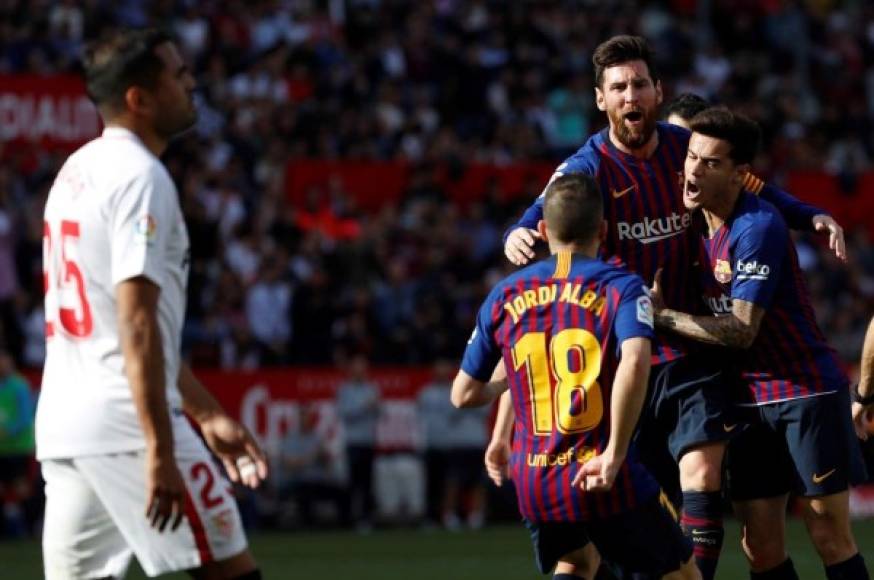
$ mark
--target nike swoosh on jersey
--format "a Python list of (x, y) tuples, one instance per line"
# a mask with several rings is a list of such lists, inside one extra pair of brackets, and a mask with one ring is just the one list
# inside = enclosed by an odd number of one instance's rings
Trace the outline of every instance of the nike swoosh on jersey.
[(626, 189), (619, 191), (615, 190), (612, 190), (612, 195), (614, 199), (618, 199), (622, 197), (635, 188), (634, 184)]
[(826, 479), (832, 475), (836, 472), (836, 468), (834, 468), (829, 471), (821, 475), (817, 475), (816, 473), (813, 473), (812, 478), (813, 483), (816, 484), (822, 483)]
[(724, 431), (728, 433), (729, 432), (733, 431), (737, 426), (737, 424), (730, 425), (724, 424), (723, 425)]

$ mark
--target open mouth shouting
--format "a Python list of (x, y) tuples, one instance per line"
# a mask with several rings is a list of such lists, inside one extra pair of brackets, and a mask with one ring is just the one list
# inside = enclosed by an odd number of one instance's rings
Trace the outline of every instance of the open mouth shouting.
[(684, 183), (684, 194), (683, 196), (685, 204), (688, 208), (690, 205), (697, 205), (701, 191), (699, 186), (693, 179), (687, 179)]
[(632, 128), (638, 128), (642, 127), (644, 120), (644, 116), (642, 112), (638, 110), (633, 110), (624, 114), (624, 119), (627, 125)]

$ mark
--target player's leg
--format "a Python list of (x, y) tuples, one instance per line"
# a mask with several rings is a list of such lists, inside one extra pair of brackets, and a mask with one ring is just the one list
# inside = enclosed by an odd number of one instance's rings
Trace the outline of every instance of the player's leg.
[(721, 441), (690, 448), (681, 456), (679, 464), (683, 503), (682, 508), (681, 525), (686, 535), (692, 542), (695, 561), (705, 580), (713, 580), (724, 540), (722, 490), (722, 467), (726, 446), (725, 441)]
[(250, 551), (247, 549), (239, 554), (223, 560), (210, 562), (204, 565), (199, 568), (188, 571), (189, 575), (197, 580), (260, 580), (262, 577), (256, 561)]
[(842, 579), (861, 580), (869, 577), (852, 533), (849, 514), (849, 485), (852, 480), (853, 459), (850, 453), (859, 453), (858, 445), (848, 445), (850, 426), (850, 401), (845, 391), (822, 396), (783, 403), (783, 417), (786, 423), (786, 438), (800, 481), (804, 519), (812, 541), (824, 564), (827, 578), (834, 580)]
[(662, 491), (659, 496), (645, 502), (636, 508), (609, 518), (592, 522), (589, 527), (589, 535), (603, 559), (618, 564), (626, 574), (644, 574), (647, 578), (697, 579), (701, 577), (692, 557), (692, 546), (679, 525), (676, 508)]
[(588, 580), (595, 580), (597, 575), (601, 559), (593, 543), (589, 542), (584, 546), (561, 557), (556, 565), (553, 576), (553, 580), (574, 580), (581, 578)]
[(788, 557), (785, 544), (785, 516), (788, 499), (788, 493), (780, 496), (737, 501), (733, 501), (734, 511), (741, 524), (742, 546), (751, 570), (751, 578), (797, 578), (793, 572), (790, 576), (787, 569), (778, 575), (777, 571), (785, 567)]
[(762, 580), (797, 580), (797, 575), (786, 551), (785, 540), (785, 513), (794, 470), (784, 438), (774, 431), (771, 405), (757, 409), (760, 420), (734, 439), (729, 445), (727, 461), (731, 495), (735, 514), (741, 524), (742, 546), (750, 567), (750, 578)]
[(705, 580), (714, 578), (724, 539), (722, 488), (722, 467), (727, 443), (740, 429), (738, 420), (734, 415), (724, 374), (719, 366), (705, 358), (700, 360), (687, 357), (670, 366), (664, 381), (664, 396), (670, 404), (663, 406), (666, 410), (662, 423), (674, 421), (668, 437), (669, 448), (679, 467), (679, 478), (682, 497), (682, 512), (681, 525), (694, 547), (695, 560)]
[(825, 567), (826, 577), (830, 580), (867, 580), (869, 577), (864, 561), (856, 545), (851, 528), (849, 513), (849, 493), (845, 492), (813, 498), (803, 498), (803, 517), (812, 541)]
[(45, 482), (46, 501), (42, 544), (45, 579), (50, 580), (68, 580), (78, 578), (101, 578), (122, 577), (129, 565), (133, 553), (88, 482), (78, 471), (73, 460), (47, 460), (42, 462), (42, 471)]

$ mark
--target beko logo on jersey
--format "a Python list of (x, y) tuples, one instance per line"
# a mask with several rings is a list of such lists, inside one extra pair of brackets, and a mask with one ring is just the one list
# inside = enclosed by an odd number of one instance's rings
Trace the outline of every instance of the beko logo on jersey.
[(635, 223), (617, 222), (618, 235), (620, 240), (636, 240), (644, 244), (651, 243), (678, 235), (688, 228), (691, 222), (691, 214), (687, 213), (682, 215), (672, 212), (671, 216), (654, 219), (645, 216), (644, 221)]
[(760, 264), (756, 261), (746, 262), (742, 260), (738, 260), (736, 264), (737, 280), (767, 280), (770, 273), (770, 267), (766, 264)]

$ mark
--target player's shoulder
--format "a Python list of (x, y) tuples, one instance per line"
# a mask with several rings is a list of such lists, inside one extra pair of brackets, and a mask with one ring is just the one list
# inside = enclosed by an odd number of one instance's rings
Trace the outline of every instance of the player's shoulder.
[(657, 130), (663, 135), (669, 136), (675, 138), (687, 143), (692, 133), (686, 128), (663, 121), (657, 121), (656, 126)]
[(742, 235), (754, 233), (773, 235), (787, 231), (787, 226), (782, 216), (775, 206), (768, 201), (747, 191), (742, 192), (732, 219), (731, 229), (732, 237), (736, 238)]
[(163, 163), (130, 133), (106, 129), (103, 135), (89, 142), (74, 153), (70, 158), (81, 171), (90, 174), (98, 180), (122, 188), (133, 181), (145, 181), (164, 186), (172, 184), (172, 179)]
[(638, 289), (645, 286), (643, 279), (637, 274), (628, 270), (623, 266), (605, 262), (599, 259), (577, 260), (572, 267), (572, 273), (580, 275), (587, 279), (599, 282), (605, 287), (615, 290), (624, 295), (628, 289)]
[(602, 146), (605, 142), (604, 131), (591, 135), (581, 147), (556, 168), (556, 172), (562, 172), (563, 174), (576, 173), (587, 173), (594, 176), (603, 154), (602, 150)]

